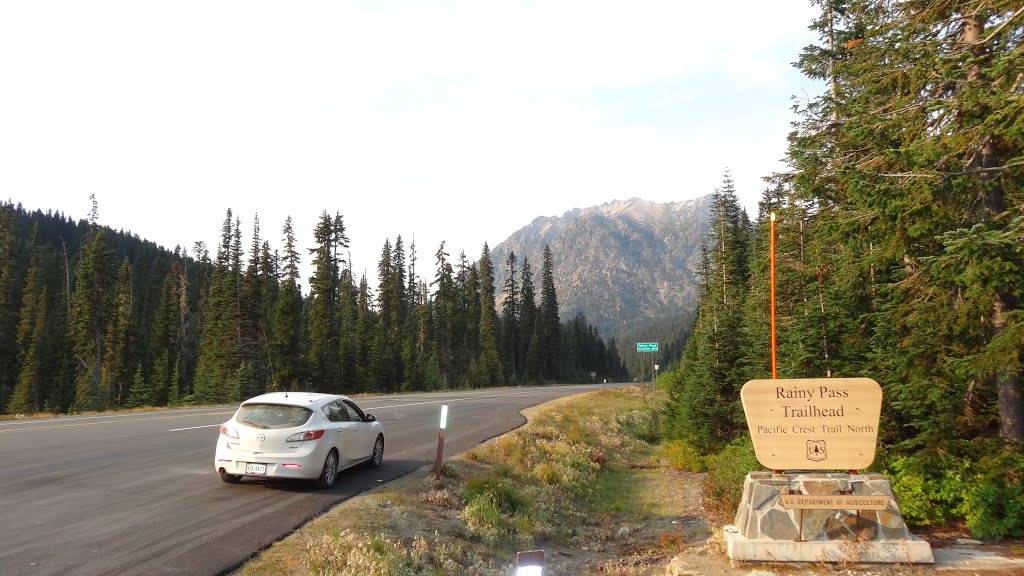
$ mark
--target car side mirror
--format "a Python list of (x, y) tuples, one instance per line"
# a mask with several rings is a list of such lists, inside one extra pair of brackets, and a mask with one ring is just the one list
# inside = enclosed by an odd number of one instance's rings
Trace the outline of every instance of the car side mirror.
[(372, 414), (370, 413), (366, 413), (365, 416), (365, 421), (368, 422), (372, 422), (376, 421), (376, 417)]

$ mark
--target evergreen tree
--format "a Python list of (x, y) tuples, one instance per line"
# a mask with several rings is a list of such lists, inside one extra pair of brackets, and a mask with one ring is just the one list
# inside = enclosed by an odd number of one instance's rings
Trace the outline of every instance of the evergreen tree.
[[(52, 291), (47, 289), (47, 309), (53, 313), (49, 315), (49, 327), (47, 331), (48, 346), (50, 350), (49, 359), (44, 362), (44, 368), (49, 370), (40, 382), (48, 383), (40, 389), (46, 390), (42, 408), (51, 413), (65, 413), (71, 409), (75, 398), (75, 382), (77, 365), (72, 350), (70, 319), (70, 294), (64, 281), (60, 281)], [(62, 280), (66, 280), (67, 274), (60, 274)], [(55, 294), (52, 298), (48, 294)]]
[(45, 360), (47, 342), (46, 321), (47, 300), (45, 286), (41, 292), (31, 297), (35, 301), (33, 313), (22, 317), (18, 335), (29, 319), (32, 323), (31, 332), (27, 334), (21, 347), (21, 358), (19, 364), (19, 376), (8, 409), (8, 413), (37, 413), (41, 407), (40, 399), (44, 388)]
[(178, 308), (178, 362), (176, 366), (179, 375), (173, 380), (181, 386), (179, 398), (183, 401), (194, 397), (194, 385), (196, 370), (200, 353), (199, 347), (206, 316), (202, 305), (208, 300), (212, 278), (213, 265), (204, 242), (200, 241), (193, 245), (193, 262), (191, 266), (186, 252), (180, 262), (183, 268), (178, 279), (178, 293), (179, 297)]
[(514, 251), (510, 251), (509, 255), (506, 260), (506, 280), (502, 290), (504, 297), (502, 304), (500, 349), (506, 380), (513, 382), (519, 381), (520, 375), (517, 371), (521, 362), (520, 305), (520, 288), (516, 276), (516, 263), (517, 259)]
[(248, 398), (264, 392), (270, 387), (270, 370), (267, 331), (269, 320), (269, 308), (266, 302), (268, 292), (273, 292), (268, 286), (266, 280), (268, 272), (263, 266), (269, 264), (269, 260), (264, 260), (267, 256), (262, 250), (269, 250), (265, 243), (261, 244), (258, 213), (254, 219), (253, 236), (248, 261), (239, 287), (240, 315), (240, 340), (243, 362), (248, 364), (252, 372), (252, 378), (247, 381), (250, 386), (239, 388), (240, 398)]
[(1021, 76), (1019, 9), (1011, 2), (954, 1), (925, 4), (828, 3), (818, 24), (835, 22), (825, 50), (809, 50), (800, 63), (807, 75), (823, 74), (821, 53), (828, 55), (831, 93), (807, 109), (790, 146), (795, 194), (816, 204), (817, 222), (831, 243), (831, 253), (868, 255), (863, 287), (849, 280), (850, 273), (837, 267), (833, 275), (844, 291), (836, 294), (870, 305), (863, 316), (870, 324), (867, 351), (853, 362), (882, 383), (888, 405), (890, 441), (903, 441), (908, 448), (929, 446), (946, 439), (950, 428), (969, 427), (968, 434), (984, 434), (988, 426), (997, 426), (1003, 438), (1017, 442), (1024, 440), (1024, 410), (1020, 380), (1020, 350), (1024, 345), (1019, 319), (1021, 253), (1009, 239), (1019, 237), (1022, 170), (1019, 84), (1009, 80)]
[(710, 234), (701, 248), (700, 280), (701, 284), (698, 312), (692, 333), (678, 368), (664, 375), (671, 395), (666, 407), (666, 426), (671, 436), (683, 438), (695, 446), (712, 451), (728, 442), (745, 426), (739, 392), (749, 371), (745, 369), (743, 361), (749, 347), (743, 328), (750, 271), (749, 267), (750, 225), (745, 212), (740, 208), (730, 176), (726, 171), (722, 187), (715, 190), (712, 204)]
[(471, 386), (479, 379), (477, 370), (472, 375), (472, 380), (468, 372), (471, 360), (475, 360), (480, 355), (480, 311), (479, 272), (476, 267), (470, 264), (464, 252), (460, 252), (458, 267), (455, 277), (456, 304), (453, 319), (453, 333), (455, 337), (454, 353), (455, 351), (454, 371), (457, 384), (461, 386)]
[(434, 328), (433, 342), (434, 354), (437, 359), (439, 369), (443, 382), (443, 388), (451, 387), (455, 381), (455, 350), (456, 343), (455, 328), (457, 302), (453, 268), (447, 259), (449, 255), (444, 250), (446, 244), (442, 241), (435, 255), (436, 276), (431, 284), (434, 288), (433, 312)]
[(409, 253), (409, 261), (407, 277), (407, 283), (404, 294), (406, 299), (403, 327), (402, 365), (403, 369), (401, 389), (406, 390), (423, 390), (424, 385), (426, 350), (429, 344), (426, 337), (429, 333), (429, 315), (424, 316), (423, 311), (430, 311), (426, 306), (426, 296), (419, 291), (420, 283), (415, 272), (416, 254), (415, 243), (411, 243)]
[(520, 340), (520, 358), (518, 372), (522, 374), (525, 382), (541, 382), (541, 365), (540, 348), (536, 343), (536, 328), (538, 312), (533, 281), (533, 275), (528, 258), (524, 257), (522, 265), (519, 320)]
[(229, 209), (222, 228), (222, 237), (213, 271), (209, 294), (206, 300), (205, 313), (200, 350), (195, 379), (195, 390), (196, 400), (201, 403), (219, 403), (236, 401), (239, 396), (235, 374), (242, 361), (239, 333), (240, 329), (239, 306), (239, 278), (240, 254), (238, 237), (235, 232), (237, 226)]
[(536, 345), (541, 346), (537, 352), (541, 359), (540, 372), (540, 381), (555, 381), (559, 378), (561, 339), (560, 329), (559, 308), (554, 280), (554, 268), (552, 252), (549, 245), (544, 246), (541, 276), (541, 299), (535, 329), (538, 337)]
[(157, 393), (157, 401), (162, 402), (170, 398), (172, 388), (174, 388), (174, 396), (178, 396), (179, 383), (171, 379), (178, 361), (179, 345), (179, 303), (181, 299), (178, 289), (180, 284), (181, 270), (178, 262), (173, 262), (162, 284), (160, 301), (157, 308), (151, 333), (152, 343), (150, 347), (156, 357), (150, 378)]
[(480, 373), (480, 379), (477, 384), (484, 387), (504, 386), (504, 379), (501, 361), (498, 350), (497, 327), (497, 315), (495, 307), (495, 292), (493, 266), (488, 245), (484, 243), (478, 267), (480, 283), (480, 301), (479, 346), (480, 352), (477, 360)]
[(6, 408), (10, 400), (10, 395), (17, 377), (17, 363), (18, 347), (15, 337), (18, 320), (16, 313), (16, 286), (17, 272), (15, 219), (16, 215), (14, 207), (8, 203), (0, 202), (0, 410)]
[(16, 335), (16, 341), (18, 353), (18, 376), (10, 402), (7, 406), (8, 413), (30, 413), (39, 411), (43, 382), (41, 373), (44, 361), (46, 328), (46, 290), (43, 277), (41, 251), (39, 244), (39, 226), (38, 221), (34, 227), (31, 243), (29, 248), (31, 256), (24, 290)]
[(127, 394), (127, 400), (126, 404), (133, 407), (154, 406), (160, 404), (160, 392), (152, 381), (147, 381), (144, 377), (143, 369), (141, 363), (137, 367)]
[(358, 312), (358, 292), (350, 266), (342, 270), (339, 288), (339, 358), (339, 387), (346, 393), (351, 393), (360, 389), (362, 385), (360, 374), (360, 344), (358, 338), (357, 322)]
[(324, 212), (314, 232), (316, 247), (309, 250), (313, 260), (314, 274), (310, 279), (310, 301), (308, 318), (310, 347), (307, 364), (309, 368), (311, 381), (314, 390), (326, 392), (340, 392), (338, 356), (340, 349), (338, 327), (339, 270), (338, 249), (348, 247), (347, 238), (339, 238), (334, 219)]
[(403, 326), (406, 304), (404, 299), (405, 287), (404, 254), (401, 238), (398, 237), (393, 247), (390, 240), (386, 240), (381, 252), (378, 268), (379, 291), (377, 295), (378, 309), (378, 329), (373, 336), (372, 356), (370, 363), (372, 377), (385, 390), (391, 391), (399, 389), (404, 370), (403, 357)]
[(72, 304), (71, 327), (73, 352), (78, 365), (75, 382), (76, 390), (73, 409), (78, 411), (105, 410), (109, 400), (108, 392), (102, 385), (102, 363), (104, 356), (104, 336), (114, 310), (114, 289), (112, 281), (114, 277), (114, 255), (107, 247), (104, 230), (97, 229), (89, 233), (75, 274), (76, 280)]
[(357, 300), (356, 319), (356, 340), (358, 363), (361, 369), (360, 379), (362, 383), (362, 389), (370, 391), (381, 391), (380, 382), (373, 379), (370, 373), (370, 360), (376, 323), (376, 316), (371, 308), (372, 295), (365, 275), (360, 278)]
[(274, 388), (278, 390), (300, 390), (304, 376), (303, 368), (302, 331), (302, 297), (299, 282), (299, 255), (296, 249), (291, 216), (286, 219), (283, 229), (284, 239), (284, 252), (282, 258), (284, 275), (274, 310), (271, 346), (271, 354), (274, 372)]
[(130, 383), (128, 379), (129, 354), (131, 349), (132, 339), (131, 329), (133, 321), (133, 296), (131, 276), (131, 269), (126, 258), (122, 263), (118, 275), (112, 315), (106, 331), (102, 372), (103, 385), (112, 402), (119, 407), (127, 398), (127, 394)]

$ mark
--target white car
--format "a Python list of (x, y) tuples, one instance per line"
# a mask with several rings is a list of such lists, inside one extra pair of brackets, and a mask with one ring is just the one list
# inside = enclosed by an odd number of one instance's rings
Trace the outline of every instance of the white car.
[(214, 466), (223, 482), (236, 483), (246, 476), (316, 480), (319, 487), (328, 489), (334, 485), (339, 471), (364, 463), (372, 468), (381, 464), (384, 447), (383, 425), (371, 414), (363, 412), (350, 398), (340, 395), (298, 392), (277, 392), (261, 395), (244, 401), (230, 420), (221, 425), (216, 447)]

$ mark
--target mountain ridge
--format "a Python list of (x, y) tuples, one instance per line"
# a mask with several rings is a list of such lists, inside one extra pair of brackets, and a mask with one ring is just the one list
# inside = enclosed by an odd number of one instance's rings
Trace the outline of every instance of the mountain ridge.
[[(581, 312), (604, 338), (624, 336), (660, 320), (690, 314), (696, 306), (701, 242), (707, 233), (711, 194), (693, 199), (675, 202), (658, 203), (635, 197), (567, 211), (560, 216), (539, 216), (490, 250), (495, 272), (495, 286), (501, 288), (507, 279), (507, 259), (510, 252), (516, 253), (516, 272), (521, 272), (523, 257), (527, 258), (534, 273), (534, 283), (538, 288), (544, 245), (552, 249), (555, 284), (562, 320), (567, 322)], [(499, 294), (499, 307), (504, 295)]]

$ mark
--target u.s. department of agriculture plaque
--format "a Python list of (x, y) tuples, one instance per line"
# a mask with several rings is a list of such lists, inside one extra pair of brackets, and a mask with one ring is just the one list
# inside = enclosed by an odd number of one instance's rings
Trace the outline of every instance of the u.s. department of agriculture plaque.
[(811, 470), (854, 470), (867, 468), (874, 459), (879, 425), (882, 395), (881, 387), (871, 378), (819, 378), (815, 379), (789, 379), (753, 380), (746, 383), (741, 390), (741, 398), (757, 459), (765, 467), (776, 470), (806, 469)]

